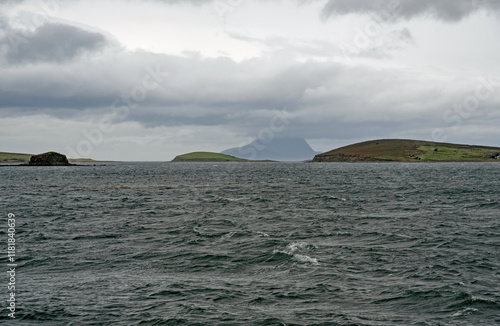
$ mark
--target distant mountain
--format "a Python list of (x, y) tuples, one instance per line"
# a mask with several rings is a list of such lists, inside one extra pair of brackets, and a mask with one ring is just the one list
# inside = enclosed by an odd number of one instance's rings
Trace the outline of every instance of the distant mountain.
[(320, 152), (315, 152), (303, 138), (295, 137), (277, 137), (269, 142), (258, 139), (249, 144), (242, 147), (233, 148), (226, 150), (220, 153), (244, 159), (253, 160), (293, 161), (300, 161), (311, 160)]
[(475, 146), (414, 140), (398, 139), (385, 139), (381, 140), (372, 140), (343, 147), (324, 153), (315, 156), (313, 162), (420, 162), (480, 162), (495, 161), (500, 162), (500, 148), (496, 147), (482, 146)]

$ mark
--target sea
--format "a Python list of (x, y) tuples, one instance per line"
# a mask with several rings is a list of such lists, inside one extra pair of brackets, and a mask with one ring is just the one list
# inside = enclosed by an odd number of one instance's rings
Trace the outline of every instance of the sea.
[[(1, 260), (0, 325), (361, 325), (500, 325), (500, 163), (193, 163), (131, 162), (61, 167), (0, 167), (1, 242), (3, 247)], [(15, 238), (15, 255), (6, 255), (9, 237)], [(16, 289), (8, 290), (13, 264)], [(9, 234), (8, 217), (15, 220), (15, 234)]]

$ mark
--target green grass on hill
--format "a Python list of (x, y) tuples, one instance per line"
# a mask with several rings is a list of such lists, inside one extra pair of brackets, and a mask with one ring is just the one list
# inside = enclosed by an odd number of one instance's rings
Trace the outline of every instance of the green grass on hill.
[(110, 161), (97, 161), (92, 159), (86, 158), (78, 158), (76, 159), (68, 159), (69, 162), (78, 163), (89, 163), (106, 162), (112, 162)]
[[(417, 149), (422, 153), (418, 155), (422, 160), (427, 161), (479, 161), (490, 160), (492, 155), (494, 151), (490, 149), (478, 147), (463, 148), (457, 147), (435, 146), (421, 146)], [(500, 152), (499, 148), (496, 152)]]
[(394, 161), (399, 162), (437, 162), (441, 161), (456, 162), (472, 162), (499, 161), (500, 159), (493, 159), (491, 154), (500, 153), (500, 148), (496, 147), (478, 146), (464, 145), (413, 140), (390, 139), (388, 140), (376, 140), (364, 142), (343, 147), (321, 154), (317, 155), (314, 160), (316, 162), (359, 162), (363, 161), (370, 162)]
[(242, 159), (227, 155), (218, 153), (206, 152), (195, 152), (177, 156), (173, 161), (176, 162), (188, 161), (197, 162), (223, 162), (227, 161), (242, 162), (247, 160)]
[(24, 163), (29, 162), (30, 158), (31, 158), (32, 154), (14, 153), (12, 153), (0, 152), (0, 163)]

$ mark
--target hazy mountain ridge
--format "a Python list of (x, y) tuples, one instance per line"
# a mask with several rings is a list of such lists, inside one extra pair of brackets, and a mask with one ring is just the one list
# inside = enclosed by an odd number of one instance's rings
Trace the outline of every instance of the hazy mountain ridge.
[(315, 152), (305, 140), (305, 139), (298, 137), (277, 137), (266, 143), (265, 141), (258, 139), (244, 146), (228, 149), (221, 152), (223, 154), (229, 155), (240, 158), (250, 160), (262, 160), (285, 161), (299, 161), (312, 160), (316, 154), (321, 152)]

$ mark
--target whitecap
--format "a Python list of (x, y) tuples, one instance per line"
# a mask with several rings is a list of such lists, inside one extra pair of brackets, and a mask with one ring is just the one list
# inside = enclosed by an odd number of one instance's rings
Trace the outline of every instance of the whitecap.
[(221, 240), (228, 239), (234, 236), (235, 232), (230, 232), (226, 234), (221, 237)]
[(291, 256), (296, 262), (315, 265), (320, 265), (317, 259), (309, 256), (306, 254), (317, 249), (316, 245), (305, 242), (291, 242), (283, 249), (278, 250), (278, 249), (273, 250), (273, 254), (282, 253)]
[(318, 259), (310, 257), (306, 255), (296, 254), (294, 254), (293, 257), (295, 260), (301, 263), (309, 263), (313, 265), (319, 265)]
[(299, 250), (304, 250), (308, 251), (316, 249), (316, 246), (312, 244), (310, 244), (306, 242), (292, 242), (286, 246), (288, 253), (292, 254), (298, 251)]
[(479, 310), (475, 308), (471, 308), (470, 307), (466, 308), (461, 311), (457, 312), (452, 315), (453, 317), (457, 317), (465, 315), (469, 315), (473, 313), (478, 311)]

